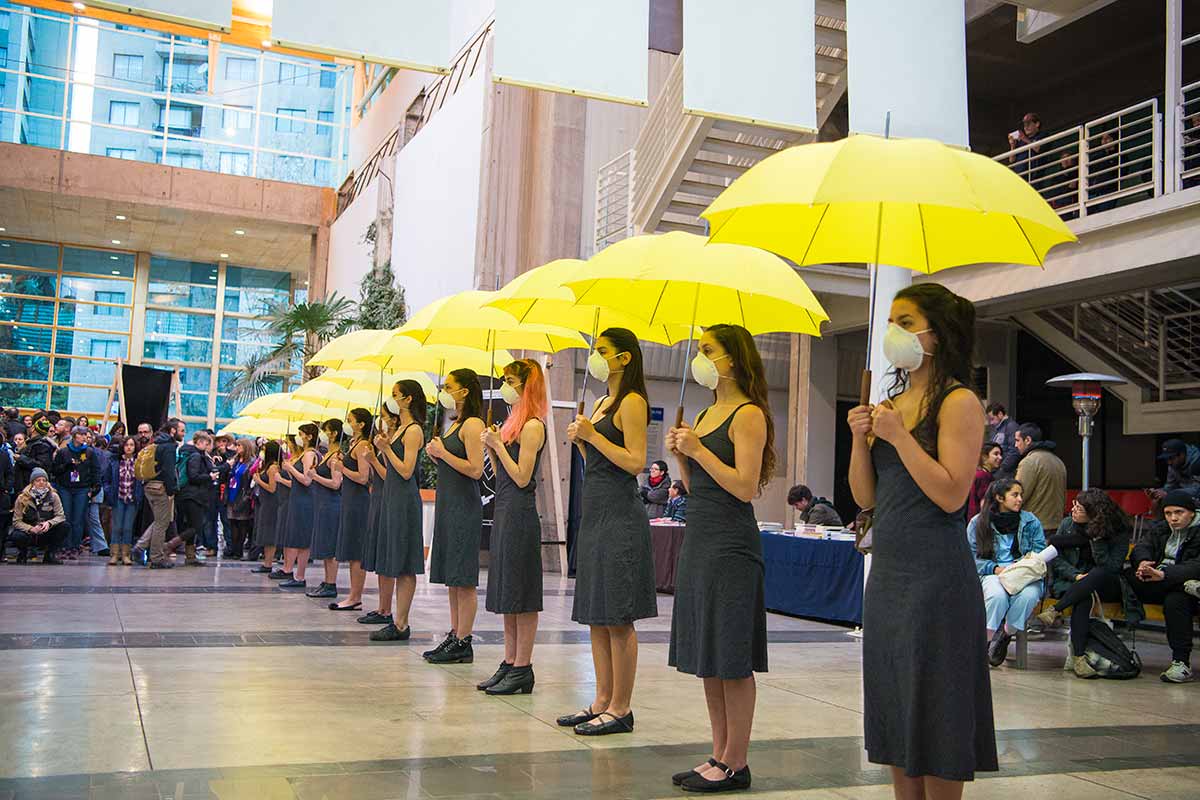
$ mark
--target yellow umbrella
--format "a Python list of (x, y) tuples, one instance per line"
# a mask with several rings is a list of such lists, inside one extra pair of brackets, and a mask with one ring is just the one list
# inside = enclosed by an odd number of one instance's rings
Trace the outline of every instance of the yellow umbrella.
[(574, 347), (587, 348), (587, 343), (576, 329), (557, 325), (535, 324), (518, 322), (509, 314), (487, 304), (498, 297), (495, 292), (471, 290), (444, 297), (429, 304), (415, 314), (407, 323), (396, 330), (399, 335), (406, 336), (426, 345), (446, 345), (468, 347), (480, 350), (491, 350), (497, 348), (530, 350), (552, 352)]
[(290, 433), (290, 422), (283, 420), (247, 416), (243, 415), (232, 421), (220, 431), (221, 434), (251, 436), (261, 436), (271, 439), (281, 439)]
[(755, 165), (721, 193), (701, 216), (709, 222), (711, 242), (750, 245), (777, 253), (800, 265), (840, 262), (884, 263), (928, 273), (964, 264), (988, 262), (1042, 265), (1049, 248), (1077, 238), (1034, 188), (1008, 168), (992, 159), (926, 139), (890, 139), (858, 134), (836, 142), (809, 144), (786, 149)]
[[(710, 224), (710, 242), (751, 245), (785, 256), (801, 266), (833, 262), (885, 263), (926, 273), (970, 263), (1012, 263), (1042, 266), (1048, 249), (1077, 238), (1035, 189), (1008, 168), (988, 158), (925, 139), (892, 139), (860, 135), (838, 141), (793, 147), (765, 159), (736, 180), (701, 214)], [(869, 403), (870, 371), (864, 371), (860, 402)], [(873, 319), (875, 283), (872, 279), (869, 307)], [(868, 354), (872, 349), (868, 322)]]
[(391, 330), (376, 330), (364, 329), (351, 332), (338, 337), (325, 344), (307, 363), (310, 366), (322, 366), (338, 370), (345, 364), (358, 360), (362, 353), (372, 351), (394, 335)]
[(291, 395), (287, 392), (281, 392), (264, 395), (255, 399), (246, 405), (241, 411), (239, 416), (248, 417), (259, 417), (279, 404), (289, 399)]
[[(454, 368), (468, 368), (482, 375), (493, 373), (489, 354), (480, 350), (466, 347), (442, 345), (423, 345), (411, 337), (398, 335), (396, 331), (369, 331), (373, 335), (342, 344), (342, 337), (329, 343), (307, 362), (309, 366), (323, 366), (341, 371), (348, 370), (374, 369), (377, 373), (381, 370), (411, 370), (425, 372), (438, 372), (441, 366), (448, 365)], [(508, 351), (499, 350), (496, 356), (502, 367), (513, 359)], [(354, 333), (369, 333), (364, 330)]]
[(363, 406), (373, 408), (382, 389), (391, 387), (397, 381), (407, 379), (414, 380), (421, 384), (428, 402), (436, 402), (437, 388), (427, 373), (418, 371), (407, 371), (385, 374), (373, 369), (351, 369), (327, 372), (297, 388), (293, 393), (296, 398), (320, 404), (328, 408)]
[[(310, 421), (326, 417), (326, 407), (317, 403), (300, 399), (289, 393), (282, 397), (272, 395), (256, 400), (243, 409), (242, 415), (260, 418), (287, 421)], [(259, 402), (268, 400), (269, 397), (271, 402)]]
[[(771, 332), (792, 332), (820, 336), (820, 324), (830, 318), (795, 269), (779, 258), (762, 250), (732, 245), (708, 245), (704, 236), (678, 232), (637, 236), (610, 245), (591, 259), (567, 285), (579, 302), (617, 308), (654, 324), (711, 325), (721, 323), (741, 324), (752, 334)], [(685, 376), (681, 384), (677, 423), (681, 422), (687, 381)], [(691, 341), (689, 337), (684, 369), (690, 360)]]

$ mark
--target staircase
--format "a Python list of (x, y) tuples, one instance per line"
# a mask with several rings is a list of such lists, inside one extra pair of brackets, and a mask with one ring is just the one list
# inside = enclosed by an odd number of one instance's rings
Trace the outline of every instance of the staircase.
[[(686, 52), (676, 60), (658, 97), (654, 101), (631, 156), (633, 179), (628, 228), (635, 233), (681, 231), (703, 234), (707, 231), (699, 215), (723, 189), (752, 166), (781, 149), (816, 138), (810, 133), (731, 121), (685, 112), (683, 102), (683, 62)], [(818, 127), (824, 123), (846, 90), (845, 0), (817, 0), (815, 17), (816, 37)]]

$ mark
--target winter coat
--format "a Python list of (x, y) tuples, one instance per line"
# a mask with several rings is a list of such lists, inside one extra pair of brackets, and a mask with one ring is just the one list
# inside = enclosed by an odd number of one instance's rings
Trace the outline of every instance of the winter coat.
[(93, 494), (99, 491), (100, 485), (99, 461), (94, 448), (86, 445), (80, 453), (75, 453), (66, 445), (56, 451), (54, 459), (54, 472), (56, 489), (87, 489)]
[[(1087, 548), (1067, 548), (1061, 551), (1058, 556), (1050, 565), (1052, 597), (1060, 597), (1075, 582), (1077, 576), (1085, 574), (1098, 567), (1103, 568), (1113, 575), (1120, 575), (1127, 557), (1132, 532), (1126, 526), (1118, 533), (1097, 539), (1090, 539)], [(1056, 534), (1084, 534), (1083, 526), (1078, 526), (1068, 515), (1057, 528)]]
[(1002, 462), (996, 473), (995, 478), (1013, 476), (1021, 459), (1021, 455), (1015, 444), (1015, 436), (1019, 426), (1013, 418), (1006, 418), (994, 428), (990, 441), (1001, 446), (1002, 452)]
[(46, 471), (49, 476), (54, 476), (54, 457), (57, 450), (57, 444), (49, 437), (44, 435), (28, 440), (25, 447), (18, 456), (18, 463), (25, 477), (25, 484), (28, 485), (28, 476), (34, 468), (40, 467)]
[(174, 496), (178, 490), (178, 482), (176, 470), (176, 453), (179, 445), (174, 438), (165, 432), (155, 433), (152, 443), (155, 448), (155, 479), (161, 482), (168, 496)]
[(969, 546), (977, 568), (977, 574), (982, 577), (995, 574), (996, 567), (1014, 563), (1020, 557), (1031, 552), (1039, 552), (1046, 547), (1044, 532), (1040, 521), (1030, 512), (1022, 510), (1017, 531), (1017, 552), (1015, 558), (1012, 551), (1013, 539), (1012, 535), (1000, 533), (993, 524), (993, 533), (994, 551), (990, 558), (982, 558), (978, 555), (977, 544), (977, 535), (978, 515), (972, 518), (967, 527), (967, 535)]
[(804, 524), (832, 527), (841, 527), (844, 523), (830, 501), (821, 497), (815, 497), (810, 500), (808, 507), (800, 516), (800, 521)]
[(1054, 453), (1056, 446), (1054, 441), (1040, 441), (1032, 444), (1021, 459), (1017, 467), (1016, 478), (1023, 488), (1023, 511), (1028, 511), (1040, 520), (1045, 530), (1054, 530), (1062, 519), (1066, 506), (1066, 466)]
[[(115, 507), (119, 490), (119, 483), (120, 457), (111, 457), (103, 476), (104, 503), (111, 507)], [(142, 482), (135, 477), (133, 483), (133, 504), (139, 507), (144, 496), (144, 487)]]
[(186, 463), (187, 485), (178, 490), (178, 497), (182, 500), (188, 500), (201, 504), (207, 508), (214, 502), (213, 491), (214, 484), (210, 474), (215, 469), (208, 455), (200, 451), (193, 444), (184, 444), (179, 449), (180, 457), (186, 457)]
[[(1185, 531), (1183, 540), (1173, 564), (1161, 566), (1165, 576), (1163, 582), (1165, 586), (1179, 585), (1188, 580), (1200, 579), (1200, 512), (1194, 516), (1191, 524)], [(1134, 547), (1129, 559), (1132, 566), (1136, 568), (1142, 561), (1150, 561), (1157, 567), (1165, 557), (1166, 547), (1172, 532), (1166, 521), (1160, 521), (1151, 527)]]
[(34, 497), (31, 487), (26, 487), (17, 497), (14, 507), (13, 528), (26, 533), (32, 533), (32, 528), (40, 522), (48, 521), (51, 527), (67, 521), (61, 501), (56, 491), (51, 487), (39, 503)]
[(1195, 492), (1200, 486), (1200, 447), (1189, 444), (1186, 447), (1186, 460), (1183, 466), (1179, 467), (1169, 464), (1167, 481), (1162, 488), (1168, 492), (1178, 489), (1183, 489)]
[(639, 486), (639, 494), (644, 504), (648, 518), (652, 519), (667, 516), (666, 508), (669, 501), (669, 491), (672, 481), (668, 475), (664, 473), (663, 478), (657, 487), (651, 487), (647, 479)]

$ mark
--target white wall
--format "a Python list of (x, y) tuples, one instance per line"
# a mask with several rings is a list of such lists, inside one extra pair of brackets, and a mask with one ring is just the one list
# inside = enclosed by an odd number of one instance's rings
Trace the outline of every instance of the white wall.
[(404, 116), (423, 86), (435, 81), (437, 76), (411, 70), (400, 69), (381, 95), (375, 98), (366, 116), (350, 129), (349, 164), (351, 169), (358, 169), (376, 150)]
[(450, 27), (449, 38), (450, 45), (456, 52), (464, 46), (493, 14), (495, 9), (495, 0), (450, 0), (449, 23)]
[(362, 192), (333, 224), (330, 231), (329, 263), (327, 277), (327, 294), (335, 292), (352, 300), (358, 300), (360, 281), (372, 269), (371, 247), (362, 240), (368, 227), (376, 218), (378, 202), (377, 187), (373, 184)]
[(833, 336), (811, 339), (811, 364), (809, 393), (807, 461), (806, 469), (801, 481), (810, 487), (815, 495), (832, 499), (835, 485), (834, 465), (835, 461), (837, 419), (837, 338)]
[(400, 284), (404, 286), (410, 311), (415, 311), (437, 298), (474, 287), (476, 230), (478, 218), (485, 91), (491, 85), (486, 71), (480, 70), (451, 96), (425, 127), (396, 156), (394, 179), (394, 217), (392, 267)]

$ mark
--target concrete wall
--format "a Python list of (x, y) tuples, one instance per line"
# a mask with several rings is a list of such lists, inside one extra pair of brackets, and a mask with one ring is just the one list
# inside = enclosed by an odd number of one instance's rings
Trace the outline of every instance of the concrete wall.
[(329, 265), (327, 284), (327, 292), (334, 292), (351, 299), (358, 299), (361, 279), (372, 269), (371, 247), (363, 238), (369, 226), (375, 221), (378, 207), (378, 194), (376, 185), (372, 185), (365, 191), (358, 195), (354, 201), (331, 226)]

